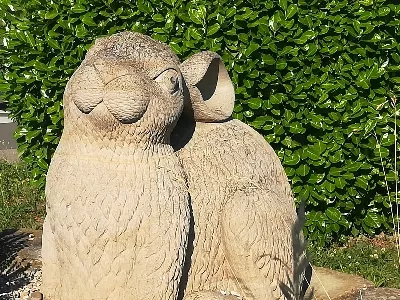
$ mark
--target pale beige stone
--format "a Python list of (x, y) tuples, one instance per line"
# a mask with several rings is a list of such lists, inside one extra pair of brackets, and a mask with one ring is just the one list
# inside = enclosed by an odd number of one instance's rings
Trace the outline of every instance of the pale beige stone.
[(37, 292), (33, 292), (30, 297), (30, 300), (41, 300), (43, 299), (43, 295), (39, 292), (35, 291)]
[(400, 289), (388, 288), (372, 288), (364, 290), (363, 290), (358, 294), (351, 297), (341, 298), (339, 299), (342, 300), (400, 300)]
[(301, 222), (297, 218), (292, 192), (286, 175), (278, 157), (268, 143), (254, 130), (240, 121), (231, 119), (234, 99), (234, 89), (224, 66), (219, 56), (208, 52), (203, 52), (193, 56), (180, 66), (188, 89), (190, 101), (186, 101), (185, 111), (174, 130), (172, 140), (187, 175), (190, 196), (194, 222), (193, 228), (194, 238), (190, 261), (187, 265), (188, 277), (185, 293), (188, 300), (199, 291), (231, 291), (244, 299), (300, 299), (307, 284), (303, 278), (308, 262), (305, 256)]
[(325, 268), (319, 267), (314, 267), (314, 271), (309, 290), (307, 292), (307, 297), (320, 300), (344, 300), (357, 299), (360, 295), (364, 295), (367, 291), (374, 287), (373, 283), (359, 276), (348, 274)]
[[(46, 187), (47, 213), (43, 231), (43, 292), (45, 300), (193, 299), (215, 300), (242, 299), (299, 299), (304, 291), (304, 273), (308, 262), (304, 254), (304, 243), (301, 230), (303, 219), (297, 217), (291, 190), (283, 168), (274, 151), (258, 133), (243, 123), (230, 118), (234, 102), (234, 88), (220, 56), (211, 52), (200, 52), (181, 64), (168, 46), (137, 33), (125, 32), (97, 40), (68, 83), (64, 95), (64, 131), (49, 168)], [(173, 139), (169, 138), (176, 124)]]
[(209, 51), (203, 51), (192, 56), (182, 63), (181, 69), (188, 91), (186, 99), (185, 112), (189, 118), (193, 118), (198, 121), (209, 122), (223, 121), (230, 117), (233, 111), (235, 96), (234, 89), (228, 73), (219, 55)]
[(64, 95), (64, 107), (65, 125), (60, 142), (52, 159), (47, 176), (46, 194), (47, 212), (43, 230), (43, 280), (42, 291), (46, 300), (176, 299), (184, 262), (189, 228), (189, 198), (184, 173), (177, 156), (169, 143), (169, 135), (183, 108), (182, 78), (179, 69), (179, 61), (169, 47), (139, 33), (124, 32), (102, 40), (94, 46), (68, 83)]

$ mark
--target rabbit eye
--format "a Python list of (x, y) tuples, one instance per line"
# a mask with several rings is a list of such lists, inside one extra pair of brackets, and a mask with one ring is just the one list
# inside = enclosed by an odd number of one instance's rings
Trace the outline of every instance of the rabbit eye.
[(172, 69), (167, 69), (156, 77), (155, 81), (159, 83), (161, 87), (173, 95), (177, 95), (181, 90), (181, 80), (180, 75), (176, 70)]

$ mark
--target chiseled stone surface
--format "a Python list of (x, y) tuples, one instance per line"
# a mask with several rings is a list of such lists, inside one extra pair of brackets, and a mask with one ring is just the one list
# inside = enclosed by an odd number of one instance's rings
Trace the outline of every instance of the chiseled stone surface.
[(232, 83), (220, 57), (212, 52), (201, 52), (192, 56), (182, 63), (181, 68), (190, 96), (190, 106), (185, 106), (185, 110), (172, 134), (172, 144), (176, 150), (186, 173), (194, 219), (194, 238), (185, 295), (203, 290), (228, 291), (246, 299), (297, 299), (302, 292), (304, 281), (302, 277), (308, 262), (304, 254), (304, 244), (302, 232), (302, 219), (297, 217), (292, 192), (284, 170), (277, 155), (261, 135), (241, 121), (228, 118), (232, 112), (235, 96)]
[(362, 292), (362, 296), (358, 295), (356, 296), (358, 297), (350, 298), (346, 298), (342, 300), (400, 300), (400, 291), (399, 289), (387, 288), (374, 288), (372, 289), (368, 289)]
[(348, 274), (325, 268), (317, 267), (313, 267), (314, 271), (312, 276), (311, 285), (308, 290), (306, 295), (306, 299), (310, 299), (311, 291), (313, 291), (314, 298), (320, 300), (345, 300), (356, 299), (355, 296), (359, 295), (360, 291), (364, 292), (364, 289), (369, 289), (374, 287), (373, 283), (359, 276)]
[(49, 167), (46, 190), (47, 215), (43, 226), (42, 271), (43, 276), (42, 291), (46, 300), (78, 299), (82, 300), (147, 299), (176, 299), (185, 259), (190, 222), (189, 197), (183, 169), (175, 152), (169, 142), (169, 136), (183, 108), (183, 91), (178, 58), (168, 46), (138, 33), (124, 32), (97, 41), (67, 84), (64, 95), (64, 129), (58, 146)]
[(39, 292), (33, 292), (30, 297), (30, 300), (41, 300), (43, 299), (43, 295)]
[(32, 268), (41, 268), (41, 257), (42, 235), (42, 230), (19, 229), (17, 233), (26, 234), (25, 241), (25, 247), (18, 252), (17, 258), (23, 266), (28, 266), (28, 265)]
[(233, 85), (220, 56), (208, 51), (197, 53), (182, 63), (167, 45), (138, 33), (124, 32), (97, 40), (67, 84), (64, 95), (64, 130), (48, 171), (46, 191), (47, 215), (44, 223), (42, 252), (43, 274), (42, 291), (46, 300), (183, 299), (222, 300), (235, 299), (297, 299), (304, 289), (303, 274), (307, 266), (302, 228), (303, 217), (297, 218), (293, 197), (288, 180), (278, 157), (261, 135), (240, 121), (231, 119), (235, 97)]

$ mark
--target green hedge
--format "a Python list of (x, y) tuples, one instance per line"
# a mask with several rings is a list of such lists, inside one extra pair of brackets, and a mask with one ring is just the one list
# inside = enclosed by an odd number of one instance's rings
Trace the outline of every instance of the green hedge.
[(2, 0), (0, 4), (1, 43), (0, 58), (3, 68), (0, 89), (12, 115), (20, 123), (16, 135), (20, 154), (31, 165), (33, 182), (43, 188), (48, 164), (58, 142), (63, 127), (62, 94), (67, 81), (79, 64), (96, 37), (126, 30), (140, 31), (169, 44), (182, 59), (201, 50), (217, 51), (223, 58), (236, 87), (237, 100), (234, 117), (244, 121), (258, 130), (272, 145), (282, 159), (297, 199), (307, 201), (306, 233), (310, 239), (322, 243), (361, 231), (370, 234), (392, 228), (390, 209), (381, 162), (382, 157), (392, 197), (394, 189), (394, 117), (393, 102), (400, 89), (399, 21), (400, 7), (397, 0), (342, 0), (282, 0), (276, 1), (188, 0)]

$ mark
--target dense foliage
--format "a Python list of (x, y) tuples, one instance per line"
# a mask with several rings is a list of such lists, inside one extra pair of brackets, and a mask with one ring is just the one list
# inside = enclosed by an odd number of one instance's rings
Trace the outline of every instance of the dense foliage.
[(282, 160), (298, 201), (307, 200), (307, 213), (306, 232), (310, 239), (323, 243), (338, 237), (363, 231), (369, 234), (392, 228), (391, 203), (387, 193), (381, 159), (389, 182), (388, 187), (393, 196), (394, 170), (394, 104), (400, 85), (400, 35), (400, 5), (397, 0), (297, 0), (199, 0), (193, 1), (181, 0), (1, 0), (0, 5), (0, 61), (3, 66), (0, 88), (12, 117), (20, 123), (16, 135), (21, 156), (31, 165), (33, 180), (39, 186), (43, 187), (48, 164), (58, 142), (63, 127), (62, 94), (67, 81), (81, 61), (96, 37), (127, 30), (143, 32), (169, 44), (182, 59), (201, 50), (217, 51), (223, 58), (235, 85), (237, 98), (234, 116), (256, 128), (272, 145)]

